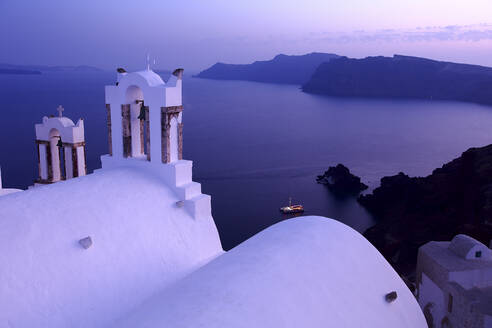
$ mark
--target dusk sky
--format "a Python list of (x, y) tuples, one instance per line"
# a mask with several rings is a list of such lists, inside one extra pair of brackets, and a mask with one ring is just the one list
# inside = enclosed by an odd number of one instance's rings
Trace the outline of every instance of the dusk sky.
[(98, 0), (73, 1), (61, 0), (0, 0), (0, 40), (2, 47), (0, 62), (20, 64), (73, 65), (85, 64), (110, 69), (121, 66), (133, 69), (145, 67), (146, 52), (156, 61), (155, 68), (170, 68), (181, 66), (193, 73), (217, 62), (242, 63), (268, 59), (279, 53), (300, 54), (311, 52), (329, 52), (358, 58), (367, 56), (401, 54), (420, 56), (436, 59), (492, 66), (492, 0), (458, 0), (348, 0), (340, 1), (318, 0), (273, 0), (269, 1), (223, 0), (150, 0), (146, 1)]

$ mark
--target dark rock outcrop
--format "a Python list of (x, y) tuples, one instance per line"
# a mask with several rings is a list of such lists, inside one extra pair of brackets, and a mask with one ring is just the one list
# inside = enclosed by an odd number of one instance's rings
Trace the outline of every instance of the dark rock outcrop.
[(368, 188), (368, 186), (362, 183), (360, 178), (350, 173), (349, 169), (341, 164), (329, 168), (324, 174), (317, 177), (317, 182), (326, 185), (331, 190), (337, 193), (344, 194), (357, 194), (364, 190)]
[(381, 179), (381, 186), (375, 189), (372, 194), (359, 196), (359, 202), (374, 215), (378, 223), (368, 230), (364, 234), (395, 268), (401, 274), (408, 275), (415, 269), (418, 247), (430, 241), (450, 241), (456, 234), (465, 233), (489, 246), (492, 235), (492, 145), (480, 148), (472, 148), (463, 153), (460, 157), (435, 170), (428, 177), (410, 177), (402, 173)]
[(305, 92), (347, 97), (413, 98), (424, 99), (456, 100), (486, 104), (492, 104), (492, 68), (475, 65), (459, 64), (414, 57), (396, 55), (392, 57), (369, 57), (362, 59), (352, 59), (343, 57), (321, 64), (312, 77), (302, 88)]
[(311, 53), (306, 55), (296, 56), (290, 56), (281, 54), (268, 61), (257, 61), (251, 64), (231, 64), (217, 63), (209, 68), (199, 73), (194, 77), (204, 78), (226, 80), (243, 80), (272, 83), (293, 84), (302, 84), (308, 81), (309, 79), (321, 63), (326, 62), (339, 57), (339, 55), (322, 53)]

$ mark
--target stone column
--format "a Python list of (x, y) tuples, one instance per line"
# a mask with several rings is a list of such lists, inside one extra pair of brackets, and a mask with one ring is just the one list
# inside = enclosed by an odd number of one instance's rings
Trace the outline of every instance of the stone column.
[(74, 144), (76, 145), (76, 149), (78, 164), (78, 177), (86, 175), (86, 170), (85, 151), (85, 142), (81, 142)]
[(38, 153), (39, 177), (39, 180), (43, 181), (47, 181), (48, 179), (48, 150), (47, 146), (49, 145), (49, 141), (40, 140), (36, 140), (37, 149)]
[(73, 174), (73, 177), (76, 177), (85, 176), (87, 171), (86, 166), (85, 143), (86, 142), (77, 142), (79, 143), (69, 144), (71, 148), (71, 162)]
[(178, 123), (178, 160), (182, 160), (183, 158), (183, 123)]
[(149, 112), (149, 107), (147, 106), (144, 107), (145, 113), (145, 120), (146, 138), (145, 143), (146, 141), (147, 156), (147, 160), (150, 161), (151, 160), (150, 141), (150, 131)]
[(74, 144), (71, 149), (72, 161), (72, 165), (73, 177), (77, 177), (79, 176), (78, 161), (78, 157), (77, 148)]
[(132, 148), (131, 121), (131, 117), (130, 106), (131, 105), (127, 104), (126, 105), (122, 105), (122, 125), (123, 147), (123, 157), (131, 157), (132, 153)]
[(82, 148), (83, 154), (84, 167), (83, 165), (83, 171), (81, 175), (87, 175), (87, 167), (86, 150), (86, 146), (84, 141)]
[(60, 151), (58, 146), (57, 145), (59, 139), (54, 137), (50, 140), (49, 150), (48, 152), (50, 155), (51, 165), (49, 166), (51, 169), (51, 179), (48, 179), (52, 182), (56, 182), (61, 180), (61, 168)]
[(112, 137), (111, 118), (111, 108), (110, 104), (106, 104), (107, 116), (107, 123), (108, 137), (109, 151), (109, 155), (111, 156), (113, 155), (112, 150)]
[(170, 161), (170, 131), (171, 125), (170, 118), (167, 112), (166, 107), (161, 107), (161, 150), (162, 162), (165, 163), (169, 163)]
[(47, 181), (52, 182), (53, 180), (53, 172), (52, 159), (52, 155), (51, 146), (49, 142), (48, 143), (46, 146), (46, 153), (47, 171)]
[[(177, 160), (171, 158), (171, 142), (173, 142), (174, 147), (178, 146), (178, 158), (179, 160), (179, 124), (177, 121), (179, 116), (183, 109), (183, 106), (171, 106), (167, 107), (161, 107), (161, 128), (162, 150), (162, 163), (169, 163), (173, 160)], [(174, 130), (174, 135), (173, 139), (177, 137), (178, 140), (171, 140), (171, 120), (176, 117), (176, 123), (173, 127), (178, 130), (178, 131)], [(181, 147), (182, 150), (182, 144)]]

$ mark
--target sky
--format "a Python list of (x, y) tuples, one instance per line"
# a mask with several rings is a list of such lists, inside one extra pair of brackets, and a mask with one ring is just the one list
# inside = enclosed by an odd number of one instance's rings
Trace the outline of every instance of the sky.
[(144, 69), (148, 52), (154, 68), (167, 69), (182, 67), (191, 72), (196, 72), (217, 62), (244, 63), (269, 59), (280, 53), (289, 54), (302, 54), (312, 52), (326, 52), (358, 58), (369, 56), (399, 54), (421, 56), (435, 59), (492, 66), (492, 0), (302, 0), (140, 0), (136, 1), (116, 0), (0, 0), (0, 62), (16, 64), (69, 65), (85, 64), (110, 69), (121, 66), (130, 69)]

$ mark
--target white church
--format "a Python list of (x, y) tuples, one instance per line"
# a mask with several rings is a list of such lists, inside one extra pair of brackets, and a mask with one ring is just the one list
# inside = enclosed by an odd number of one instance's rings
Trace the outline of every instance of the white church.
[(36, 142), (39, 161), (39, 177), (34, 187), (24, 192), (0, 192), (0, 328), (60, 327), (147, 327), (269, 327), (389, 327), (423, 328), (428, 326), (415, 297), (385, 259), (362, 235), (338, 221), (322, 217), (307, 216), (283, 221), (259, 233), (228, 252), (223, 251), (211, 210), (211, 197), (201, 193), (201, 184), (192, 181), (192, 161), (182, 159), (183, 139), (182, 69), (176, 70), (167, 82), (151, 70), (128, 73), (119, 68), (116, 84), (105, 88), (110, 153), (101, 157), (102, 168), (86, 175), (83, 119), (75, 123), (64, 115), (60, 107), (58, 117), (44, 117), (36, 127)]

